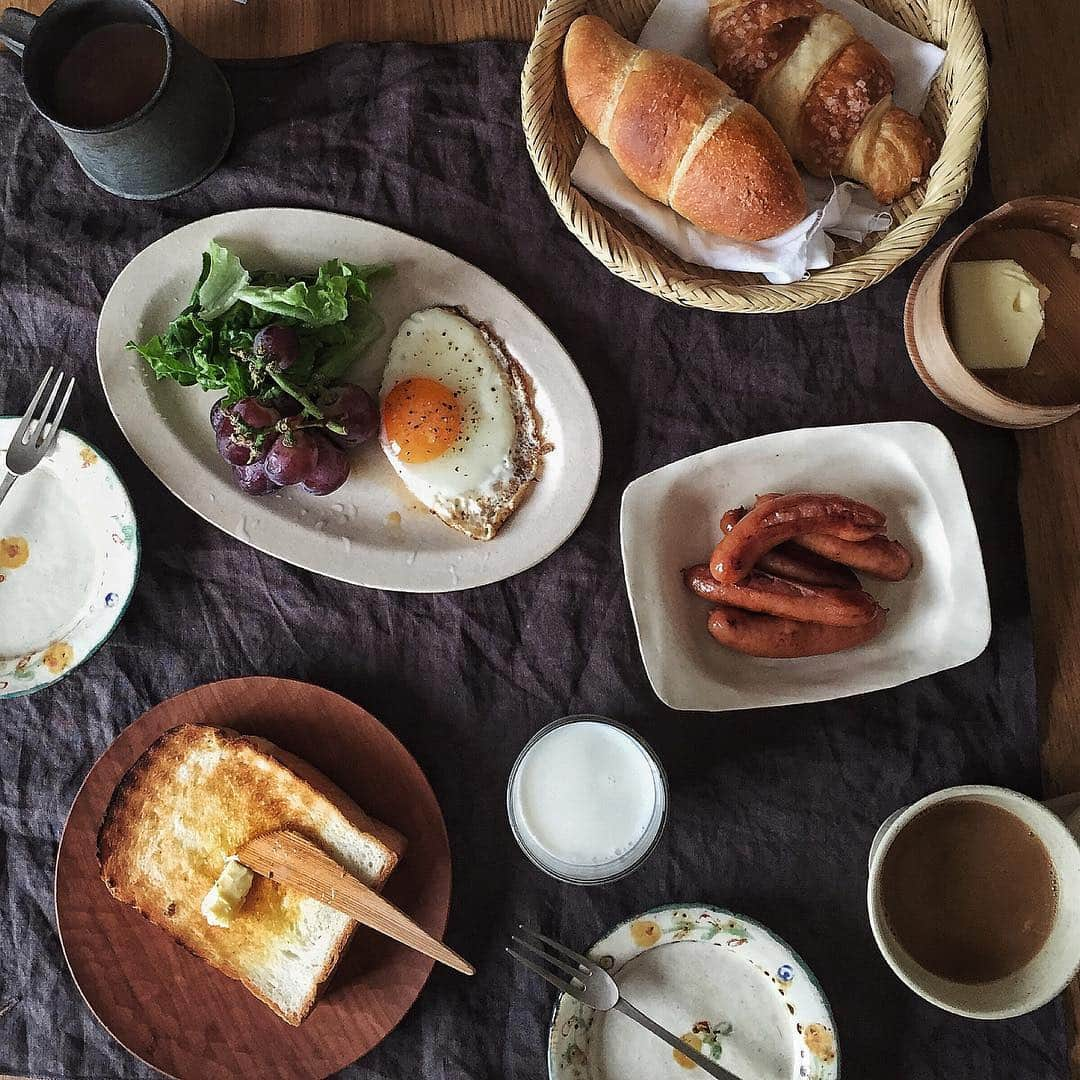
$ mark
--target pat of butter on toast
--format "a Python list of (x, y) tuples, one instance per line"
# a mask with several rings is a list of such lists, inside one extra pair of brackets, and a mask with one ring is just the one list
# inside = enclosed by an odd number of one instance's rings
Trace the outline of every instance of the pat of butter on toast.
[(988, 260), (969, 262), (955, 262), (949, 267), (947, 279), (950, 336), (962, 363), (970, 370), (1003, 370), (1027, 367), (1035, 342), (1041, 338), (1044, 328), (1044, 303), (1050, 292), (1014, 260)]
[(166, 732), (139, 758), (115, 789), (98, 834), (98, 854), (103, 881), (115, 898), (135, 908), (191, 951), (243, 985), (289, 1023), (297, 1026), (310, 1011), (358, 925), (345, 914), (255, 874), (245, 900), (234, 904), (226, 897), (225, 927), (209, 924), (202, 909), (229, 858), (251, 837), (282, 828), (294, 829), (318, 845), (365, 885), (380, 890), (405, 851), (403, 836), (366, 815), (349, 797), (310, 765), (264, 740), (223, 728), (186, 724)]
[(227, 858), (220, 874), (216, 881), (201, 903), (200, 910), (209, 925), (227, 929), (231, 926), (233, 919), (245, 900), (254, 882), (254, 874), (233, 855)]

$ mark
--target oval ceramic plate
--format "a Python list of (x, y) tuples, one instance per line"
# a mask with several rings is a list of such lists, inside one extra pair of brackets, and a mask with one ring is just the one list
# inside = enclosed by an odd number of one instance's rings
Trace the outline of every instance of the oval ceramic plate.
[(320, 770), (371, 814), (402, 832), (409, 842), (406, 855), (387, 883), (386, 896), (433, 936), (442, 938), (448, 916), (451, 876), (449, 845), (439, 803), (418, 764), (393, 734), (360, 706), (325, 689), (292, 680), (252, 676), (203, 685), (162, 702), (129, 725), (95, 764), (75, 798), (58, 849), (55, 885), (56, 918), (61, 944), (75, 982), (94, 1015), (125, 1048), (164, 1074), (182, 1080), (231, 1080), (242, 1076), (267, 1080), (316, 1080), (340, 1070), (371, 1049), (399, 1023), (430, 976), (432, 959), (361, 927), (311, 1013), (298, 1028), (285, 1023), (241, 985), (195, 956), (131, 908), (113, 898), (100, 878), (96, 836), (113, 790), (129, 768), (162, 733), (182, 723), (209, 723), (264, 737)]
[[(138, 530), (129, 496), (111, 464), (79, 437), (63, 429), (52, 452), (38, 467), (18, 480), (0, 506), (0, 699), (27, 694), (52, 683), (92, 655), (109, 636), (125, 610), (135, 586), (139, 560)], [(0, 461), (22, 418), (0, 417)]]
[[(445, 251), (390, 228), (359, 219), (304, 209), (252, 209), (214, 216), (178, 229), (146, 248), (120, 274), (104, 302), (98, 329), (98, 364), (110, 408), (135, 451), (164, 484), (189, 507), (232, 536), (291, 563), (351, 583), (401, 591), (442, 592), (488, 584), (521, 572), (555, 551), (576, 529), (596, 493), (601, 461), (601, 436), (594, 404), (572, 360), (546, 326), (512, 294), (483, 272)], [(376, 286), (376, 306), (387, 327), (352, 374), (358, 382), (375, 386), (393, 334), (408, 313), (433, 305), (458, 305), (493, 329), (532, 380), (545, 441), (551, 445), (535, 488), (492, 541), (478, 542), (463, 536), (417, 506), (374, 440), (355, 453), (351, 479), (334, 494), (319, 499), (293, 487), (258, 500), (241, 492), (217, 452), (207, 417), (213, 395), (169, 381), (159, 382), (125, 343), (160, 333), (187, 302), (200, 271), (202, 253), (211, 239), (238, 253), (247, 268), (309, 273), (332, 257), (360, 263), (386, 261), (395, 265), (394, 277)]]
[[(794, 951), (762, 925), (722, 909), (667, 905), (620, 924), (589, 950), (588, 956), (614, 975), (626, 1000), (738, 1076), (764, 1080), (835, 1080), (839, 1075), (839, 1051), (832, 1013), (816, 979)], [(549, 1036), (548, 1068), (550, 1080), (679, 1080), (703, 1074), (671, 1048), (619, 1012), (595, 1012), (564, 994), (557, 999)]]

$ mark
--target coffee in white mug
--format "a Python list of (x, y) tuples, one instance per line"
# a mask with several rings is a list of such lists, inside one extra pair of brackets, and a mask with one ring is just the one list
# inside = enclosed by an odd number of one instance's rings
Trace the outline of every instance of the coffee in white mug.
[(867, 900), (872, 931), (882, 954), (897, 976), (921, 997), (948, 1011), (978, 1019), (1000, 1019), (1019, 1015), (1040, 1007), (1063, 989), (1080, 968), (1080, 843), (1065, 822), (1047, 807), (1020, 793), (992, 786), (966, 785), (936, 792), (893, 814), (880, 828), (871, 845)]
[(959, 799), (935, 804), (919, 813), (891, 843), (881, 866), (881, 899), (886, 920), (895, 938), (914, 960), (935, 975), (960, 983), (985, 983), (1015, 974), (1042, 950), (1053, 926), (1057, 907), (1057, 883), (1049, 852), (1034, 831), (1007, 809), (978, 799)]

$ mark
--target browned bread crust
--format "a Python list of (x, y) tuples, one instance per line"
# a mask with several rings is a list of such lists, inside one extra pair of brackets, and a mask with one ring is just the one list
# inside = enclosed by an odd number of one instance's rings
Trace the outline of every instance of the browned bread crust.
[[(614, 32), (604, 34), (596, 24), (603, 21), (591, 16), (582, 16), (574, 21), (569, 28), (563, 47), (563, 65), (572, 107), (586, 129), (594, 135), (600, 130), (613, 88), (618, 86), (638, 50), (634, 45)], [(584, 77), (586, 72), (592, 75), (588, 78)]]
[(873, 45), (860, 38), (843, 47), (824, 68), (811, 87), (804, 100), (798, 127), (799, 157), (810, 172), (822, 176), (841, 171), (848, 149), (874, 106), (894, 89), (895, 80), (890, 63)]
[(814, 175), (844, 174), (866, 185), (880, 202), (889, 203), (903, 196), (927, 176), (937, 152), (922, 122), (892, 105), (891, 96), (895, 81), (890, 62), (836, 13), (825, 9), (817, 0), (710, 0), (708, 28), (710, 52), (721, 78), (730, 82), (739, 94), (759, 107), (776, 127), (791, 154)]
[[(384, 868), (365, 884), (380, 890), (405, 850), (406, 841), (398, 832), (369, 817), (339, 788), (311, 766), (265, 740), (223, 728), (187, 724), (164, 733), (136, 761), (115, 788), (98, 833), (98, 855), (102, 880), (115, 898), (133, 907), (189, 951), (238, 981), (289, 1023), (297, 1026), (310, 1010), (352, 937), (356, 924), (349, 920), (331, 946), (328, 958), (298, 1010), (286, 1013), (249, 977), (251, 966), (260, 963), (279, 930), (290, 925), (301, 898), (275, 882), (256, 876), (246, 901), (228, 931), (212, 930), (201, 915), (200, 902), (219, 875), (225, 858), (249, 837), (288, 826), (318, 842), (321, 797), (329, 801), (355, 828), (370, 835), (383, 848)], [(200, 753), (219, 754), (225, 762), (211, 783), (188, 782), (183, 769)], [(201, 833), (201, 844), (182, 847), (182, 858), (168, 849), (173, 818), (186, 814)], [(164, 871), (165, 884), (146, 869), (146, 850), (154, 851), (154, 865)], [(280, 768), (257, 766), (271, 757)], [(311, 815), (303, 811), (305, 802), (317, 807)]]
[(711, 6), (709, 14), (709, 30), (713, 59), (721, 76), (742, 99), (753, 101), (760, 83), (776, 65), (788, 58), (805, 34), (811, 18), (823, 9), (818, 0), (752, 0), (743, 6), (728, 10), (720, 6)]
[(387, 867), (378, 884), (381, 888), (406, 850), (407, 840), (398, 831), (373, 818), (366, 813), (340, 788), (307, 762), (257, 735), (237, 736), (278, 761), (313, 789), (328, 799), (356, 828), (377, 838), (394, 856), (392, 864)]
[(921, 121), (902, 109), (892, 105), (881, 116), (873, 139), (858, 139), (853, 143), (850, 156), (862, 175), (866, 184), (881, 202), (888, 203), (904, 196), (927, 175), (937, 156), (937, 147)]
[[(803, 219), (807, 212), (805, 192), (791, 159), (765, 118), (750, 106), (741, 104), (704, 145), (685, 173), (679, 192), (678, 212), (710, 231), (732, 236), (744, 236), (760, 240), (758, 224), (765, 220), (773, 223), (769, 228), (781, 232)], [(785, 176), (784, 183), (775, 183), (776, 176)]]
[[(703, 68), (689, 61), (653, 51), (640, 51), (635, 56), (612, 114), (608, 144), (613, 155), (636, 186), (652, 198), (666, 202), (668, 192), (686, 148), (721, 100), (723, 92), (713, 77)], [(577, 86), (580, 80), (575, 77), (572, 82)]]
[(572, 23), (564, 42), (563, 65), (569, 100), (582, 123), (611, 153), (629, 179), (647, 196), (665, 204), (698, 226), (739, 240), (757, 240), (777, 235), (800, 221), (806, 214), (805, 192), (794, 165), (775, 132), (751, 106), (739, 101), (723, 81), (687, 59), (656, 50), (642, 50), (619, 36), (605, 21), (594, 16), (581, 16)]

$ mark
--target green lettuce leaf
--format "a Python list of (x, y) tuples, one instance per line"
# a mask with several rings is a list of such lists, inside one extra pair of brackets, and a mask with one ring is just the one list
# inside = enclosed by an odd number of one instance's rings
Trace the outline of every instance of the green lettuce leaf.
[(130, 341), (127, 346), (140, 354), (149, 364), (157, 378), (170, 378), (185, 386), (198, 385), (207, 390), (228, 390), (231, 401), (255, 392), (250, 366), (239, 358), (246, 350), (250, 350), (252, 335), (249, 331), (217, 330), (189, 308), (175, 319), (165, 334), (154, 337), (141, 345)]
[(320, 332), (323, 339), (317, 366), (313, 372), (312, 381), (319, 386), (325, 386), (343, 379), (368, 346), (379, 337), (384, 328), (384, 321), (374, 308), (357, 306), (346, 321), (326, 328)]
[(383, 327), (381, 318), (370, 305), (373, 281), (392, 272), (387, 264), (356, 265), (332, 259), (322, 265), (315, 276), (288, 279), (266, 272), (248, 273), (238, 258), (214, 240), (203, 255), (202, 271), (188, 307), (176, 317), (165, 332), (141, 344), (127, 343), (149, 363), (157, 378), (170, 378), (184, 386), (198, 385), (209, 391), (226, 390), (229, 402), (250, 395), (275, 394), (279, 388), (269, 372), (254, 358), (253, 340), (261, 328), (275, 321), (295, 326), (300, 339), (300, 356), (288, 371), (289, 384), (305, 394), (342, 378)]
[(250, 280), (250, 276), (237, 257), (215, 241), (211, 240), (204, 256), (204, 270), (198, 290), (198, 305), (200, 315), (207, 320), (211, 320), (223, 314), (233, 306)]
[(390, 272), (390, 267), (384, 264), (357, 266), (334, 259), (321, 266), (313, 283), (302, 279), (279, 285), (248, 285), (239, 291), (238, 298), (252, 307), (317, 328), (323, 327), (344, 321), (349, 315), (349, 300), (359, 300), (367, 304), (371, 298), (371, 281)]
[(129, 340), (126, 347), (137, 351), (150, 366), (158, 379), (170, 378), (184, 386), (195, 385), (198, 380), (196, 367), (186, 352), (173, 350), (166, 342), (165, 336), (154, 336), (141, 345)]

